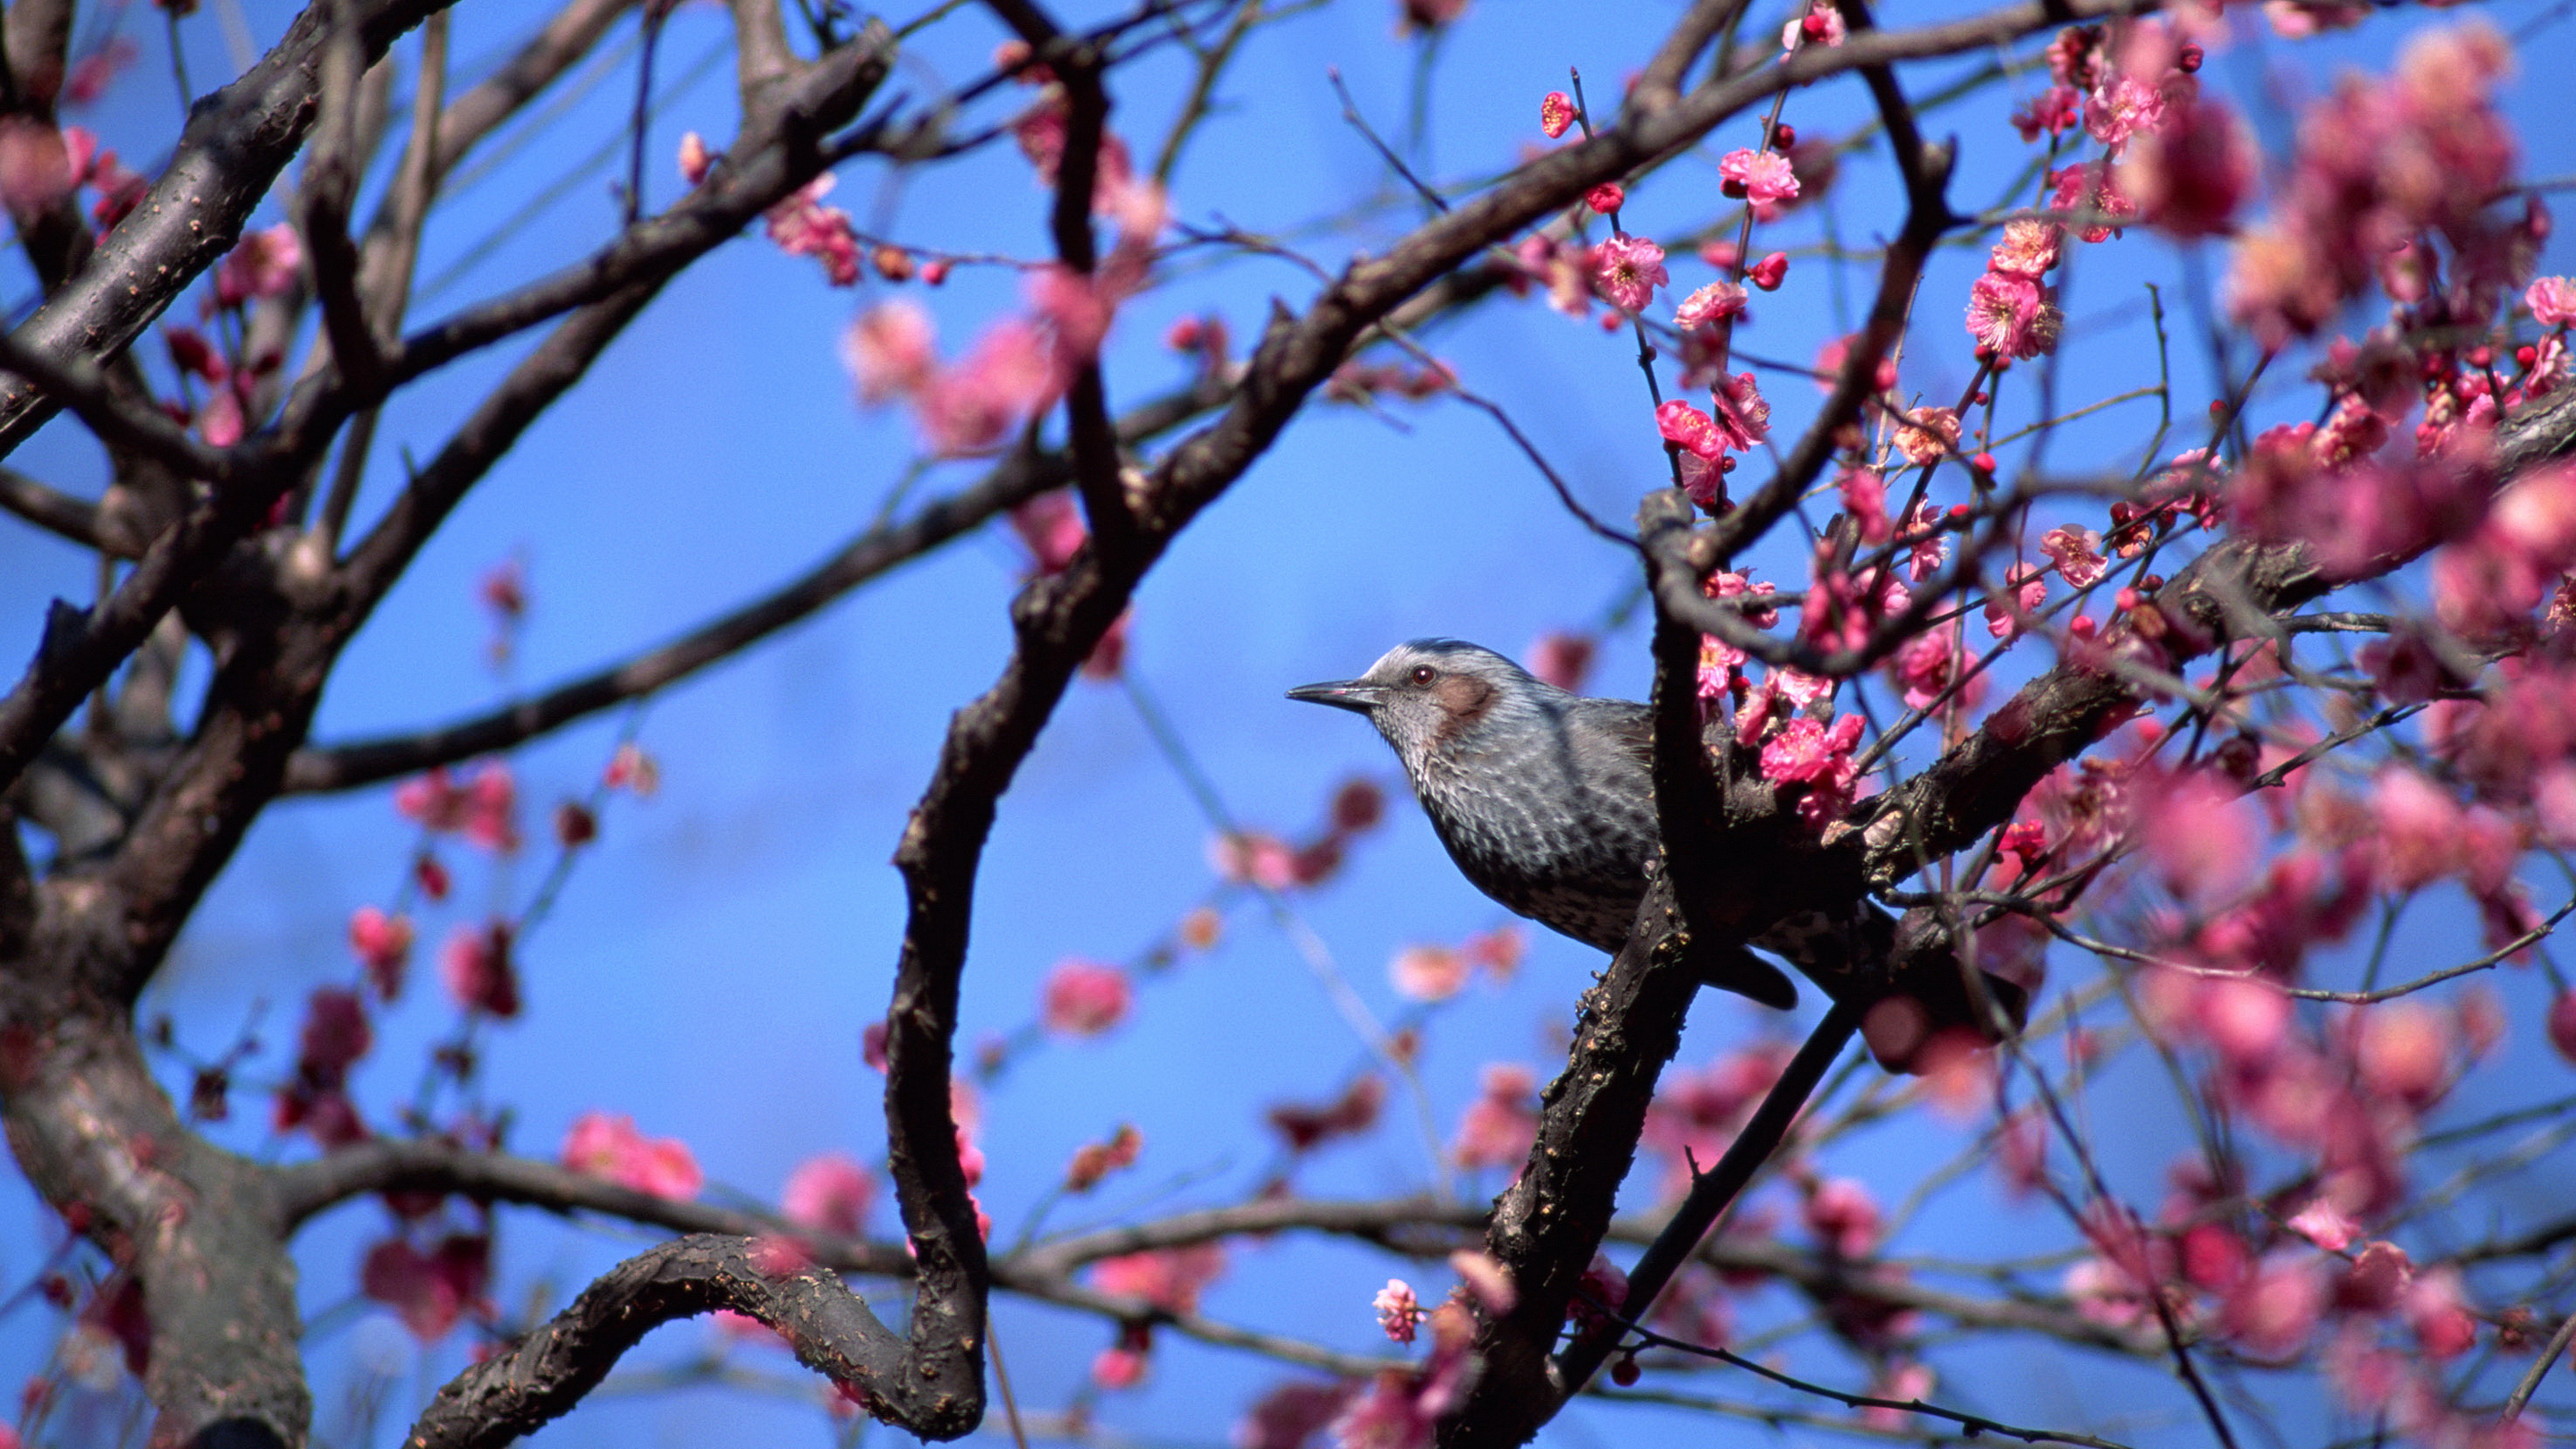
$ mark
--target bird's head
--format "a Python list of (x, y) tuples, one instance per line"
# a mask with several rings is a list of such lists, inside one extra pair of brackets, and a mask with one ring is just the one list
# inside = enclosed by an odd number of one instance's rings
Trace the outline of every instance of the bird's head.
[(1357, 679), (1308, 685), (1286, 691), (1288, 697), (1364, 713), (1412, 769), (1438, 754), (1469, 744), (1490, 728), (1546, 710), (1564, 694), (1490, 649), (1451, 639), (1420, 639), (1397, 645)]

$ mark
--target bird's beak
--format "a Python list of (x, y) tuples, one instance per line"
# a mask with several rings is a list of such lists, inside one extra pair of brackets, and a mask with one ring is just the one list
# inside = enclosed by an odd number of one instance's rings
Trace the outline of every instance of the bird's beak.
[(1368, 713), (1381, 698), (1382, 687), (1363, 681), (1354, 680), (1304, 685), (1286, 691), (1286, 698), (1326, 705), (1361, 713)]

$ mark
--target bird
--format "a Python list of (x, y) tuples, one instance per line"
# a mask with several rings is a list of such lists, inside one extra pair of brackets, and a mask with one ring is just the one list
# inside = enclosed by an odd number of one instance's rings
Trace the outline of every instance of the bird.
[[(1652, 728), (1649, 706), (1625, 700), (1580, 696), (1542, 680), (1490, 649), (1448, 637), (1399, 643), (1358, 678), (1290, 688), (1287, 698), (1363, 713), (1399, 756), (1413, 792), (1452, 859), (1472, 885), (1513, 912), (1613, 955), (1625, 944), (1661, 852), (1652, 776)], [(1737, 951), (1713, 982), (1770, 1006), (1791, 1008), (1797, 995), (1788, 978), (1766, 962)]]

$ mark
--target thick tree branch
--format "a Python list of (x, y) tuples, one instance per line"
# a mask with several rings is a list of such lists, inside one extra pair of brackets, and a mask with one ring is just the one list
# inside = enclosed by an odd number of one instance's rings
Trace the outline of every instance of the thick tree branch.
[(846, 1388), (873, 1414), (927, 1439), (947, 1440), (972, 1430), (982, 1403), (973, 1370), (922, 1360), (828, 1270), (815, 1266), (778, 1274), (763, 1273), (754, 1243), (741, 1238), (694, 1235), (648, 1250), (596, 1281), (552, 1321), (523, 1338), (512, 1350), (472, 1367), (445, 1386), (406, 1437), (408, 1449), (497, 1449), (570, 1411), (648, 1331), (664, 1323), (723, 1308), (749, 1315), (778, 1332), (802, 1362)]

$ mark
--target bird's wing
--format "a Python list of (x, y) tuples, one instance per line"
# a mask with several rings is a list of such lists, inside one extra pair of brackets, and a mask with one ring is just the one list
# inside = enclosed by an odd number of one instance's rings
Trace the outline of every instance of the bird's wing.
[(1587, 704), (1604, 707), (1596, 710), (1596, 720), (1609, 740), (1622, 751), (1630, 755), (1643, 767), (1651, 771), (1653, 764), (1653, 732), (1651, 711), (1647, 706), (1626, 701), (1590, 700)]

